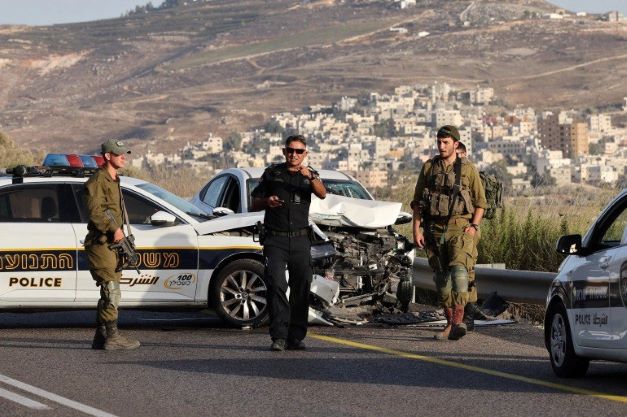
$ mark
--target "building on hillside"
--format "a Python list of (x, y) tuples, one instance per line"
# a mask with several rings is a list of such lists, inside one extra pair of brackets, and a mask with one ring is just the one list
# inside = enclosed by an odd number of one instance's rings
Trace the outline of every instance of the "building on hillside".
[(610, 114), (594, 114), (589, 117), (589, 128), (591, 132), (607, 133), (612, 130), (612, 120)]
[(470, 91), (470, 100), (472, 104), (487, 105), (492, 101), (494, 97), (494, 88), (477, 87)]
[(200, 148), (210, 154), (215, 154), (223, 152), (223, 138), (216, 136), (210, 134), (208, 138), (204, 141), (200, 143)]
[(434, 127), (438, 128), (442, 126), (447, 125), (461, 126), (463, 122), (463, 119), (459, 110), (453, 110), (439, 109), (434, 112), (432, 118), (432, 123)]
[(622, 12), (618, 11), (610, 11), (605, 15), (605, 19), (609, 22), (619, 22), (624, 20), (624, 16)]
[(363, 185), (368, 189), (371, 189), (379, 187), (387, 187), (388, 183), (388, 170), (372, 169), (373, 170), (357, 171), (355, 174), (355, 178)]
[[(572, 158), (589, 154), (589, 133), (587, 123), (572, 120), (572, 123), (560, 123), (560, 117), (552, 113), (548, 113), (538, 120), (538, 132), (542, 145), (548, 149), (553, 150), (561, 150), (563, 154)], [(562, 120), (570, 120), (563, 117)]]

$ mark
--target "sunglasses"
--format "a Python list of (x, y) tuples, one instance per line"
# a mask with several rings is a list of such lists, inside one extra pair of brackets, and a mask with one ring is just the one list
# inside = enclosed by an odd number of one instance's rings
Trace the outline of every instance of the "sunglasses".
[(291, 153), (295, 153), (299, 155), (303, 154), (306, 150), (307, 149), (297, 149), (289, 147), (285, 147), (287, 148), (284, 148), (286, 153), (291, 154)]

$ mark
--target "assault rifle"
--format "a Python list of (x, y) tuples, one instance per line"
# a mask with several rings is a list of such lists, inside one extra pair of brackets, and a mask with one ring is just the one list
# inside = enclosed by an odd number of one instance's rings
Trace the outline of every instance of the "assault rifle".
[[(120, 241), (112, 243), (108, 247), (118, 254), (118, 264), (116, 268), (116, 272), (122, 271), (124, 269), (130, 267), (134, 268), (138, 274), (142, 274), (139, 269), (140, 257), (136, 250), (134, 242), (136, 238), (130, 233), (127, 237), (126, 234)], [(110, 209), (106, 209), (105, 213), (114, 224), (118, 225)], [(122, 226), (123, 235), (124, 234), (124, 230)]]

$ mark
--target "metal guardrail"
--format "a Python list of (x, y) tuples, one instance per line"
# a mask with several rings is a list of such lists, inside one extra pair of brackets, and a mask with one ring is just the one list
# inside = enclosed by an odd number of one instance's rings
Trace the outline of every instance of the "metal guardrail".
[[(526, 271), (488, 268), (478, 265), (475, 269), (479, 297), (484, 298), (494, 292), (507, 301), (544, 305), (550, 285), (557, 274), (548, 272)], [(424, 289), (435, 290), (435, 284), (433, 280), (433, 273), (425, 258), (415, 258), (413, 265), (413, 282), (415, 286)]]

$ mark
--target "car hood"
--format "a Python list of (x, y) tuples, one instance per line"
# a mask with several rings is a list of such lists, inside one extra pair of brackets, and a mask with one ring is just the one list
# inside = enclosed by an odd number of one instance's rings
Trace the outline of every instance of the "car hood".
[(340, 196), (332, 194), (327, 194), (326, 198), (322, 200), (314, 196), (311, 203), (309, 215), (313, 223), (330, 226), (337, 226), (356, 227), (372, 229), (384, 227), (395, 224), (403, 204), (399, 202), (390, 202), (358, 199)]
[(203, 235), (253, 226), (258, 222), (263, 222), (264, 218), (264, 212), (253, 212), (251, 213), (241, 213), (228, 215), (203, 222), (196, 225), (195, 228), (200, 235)]

